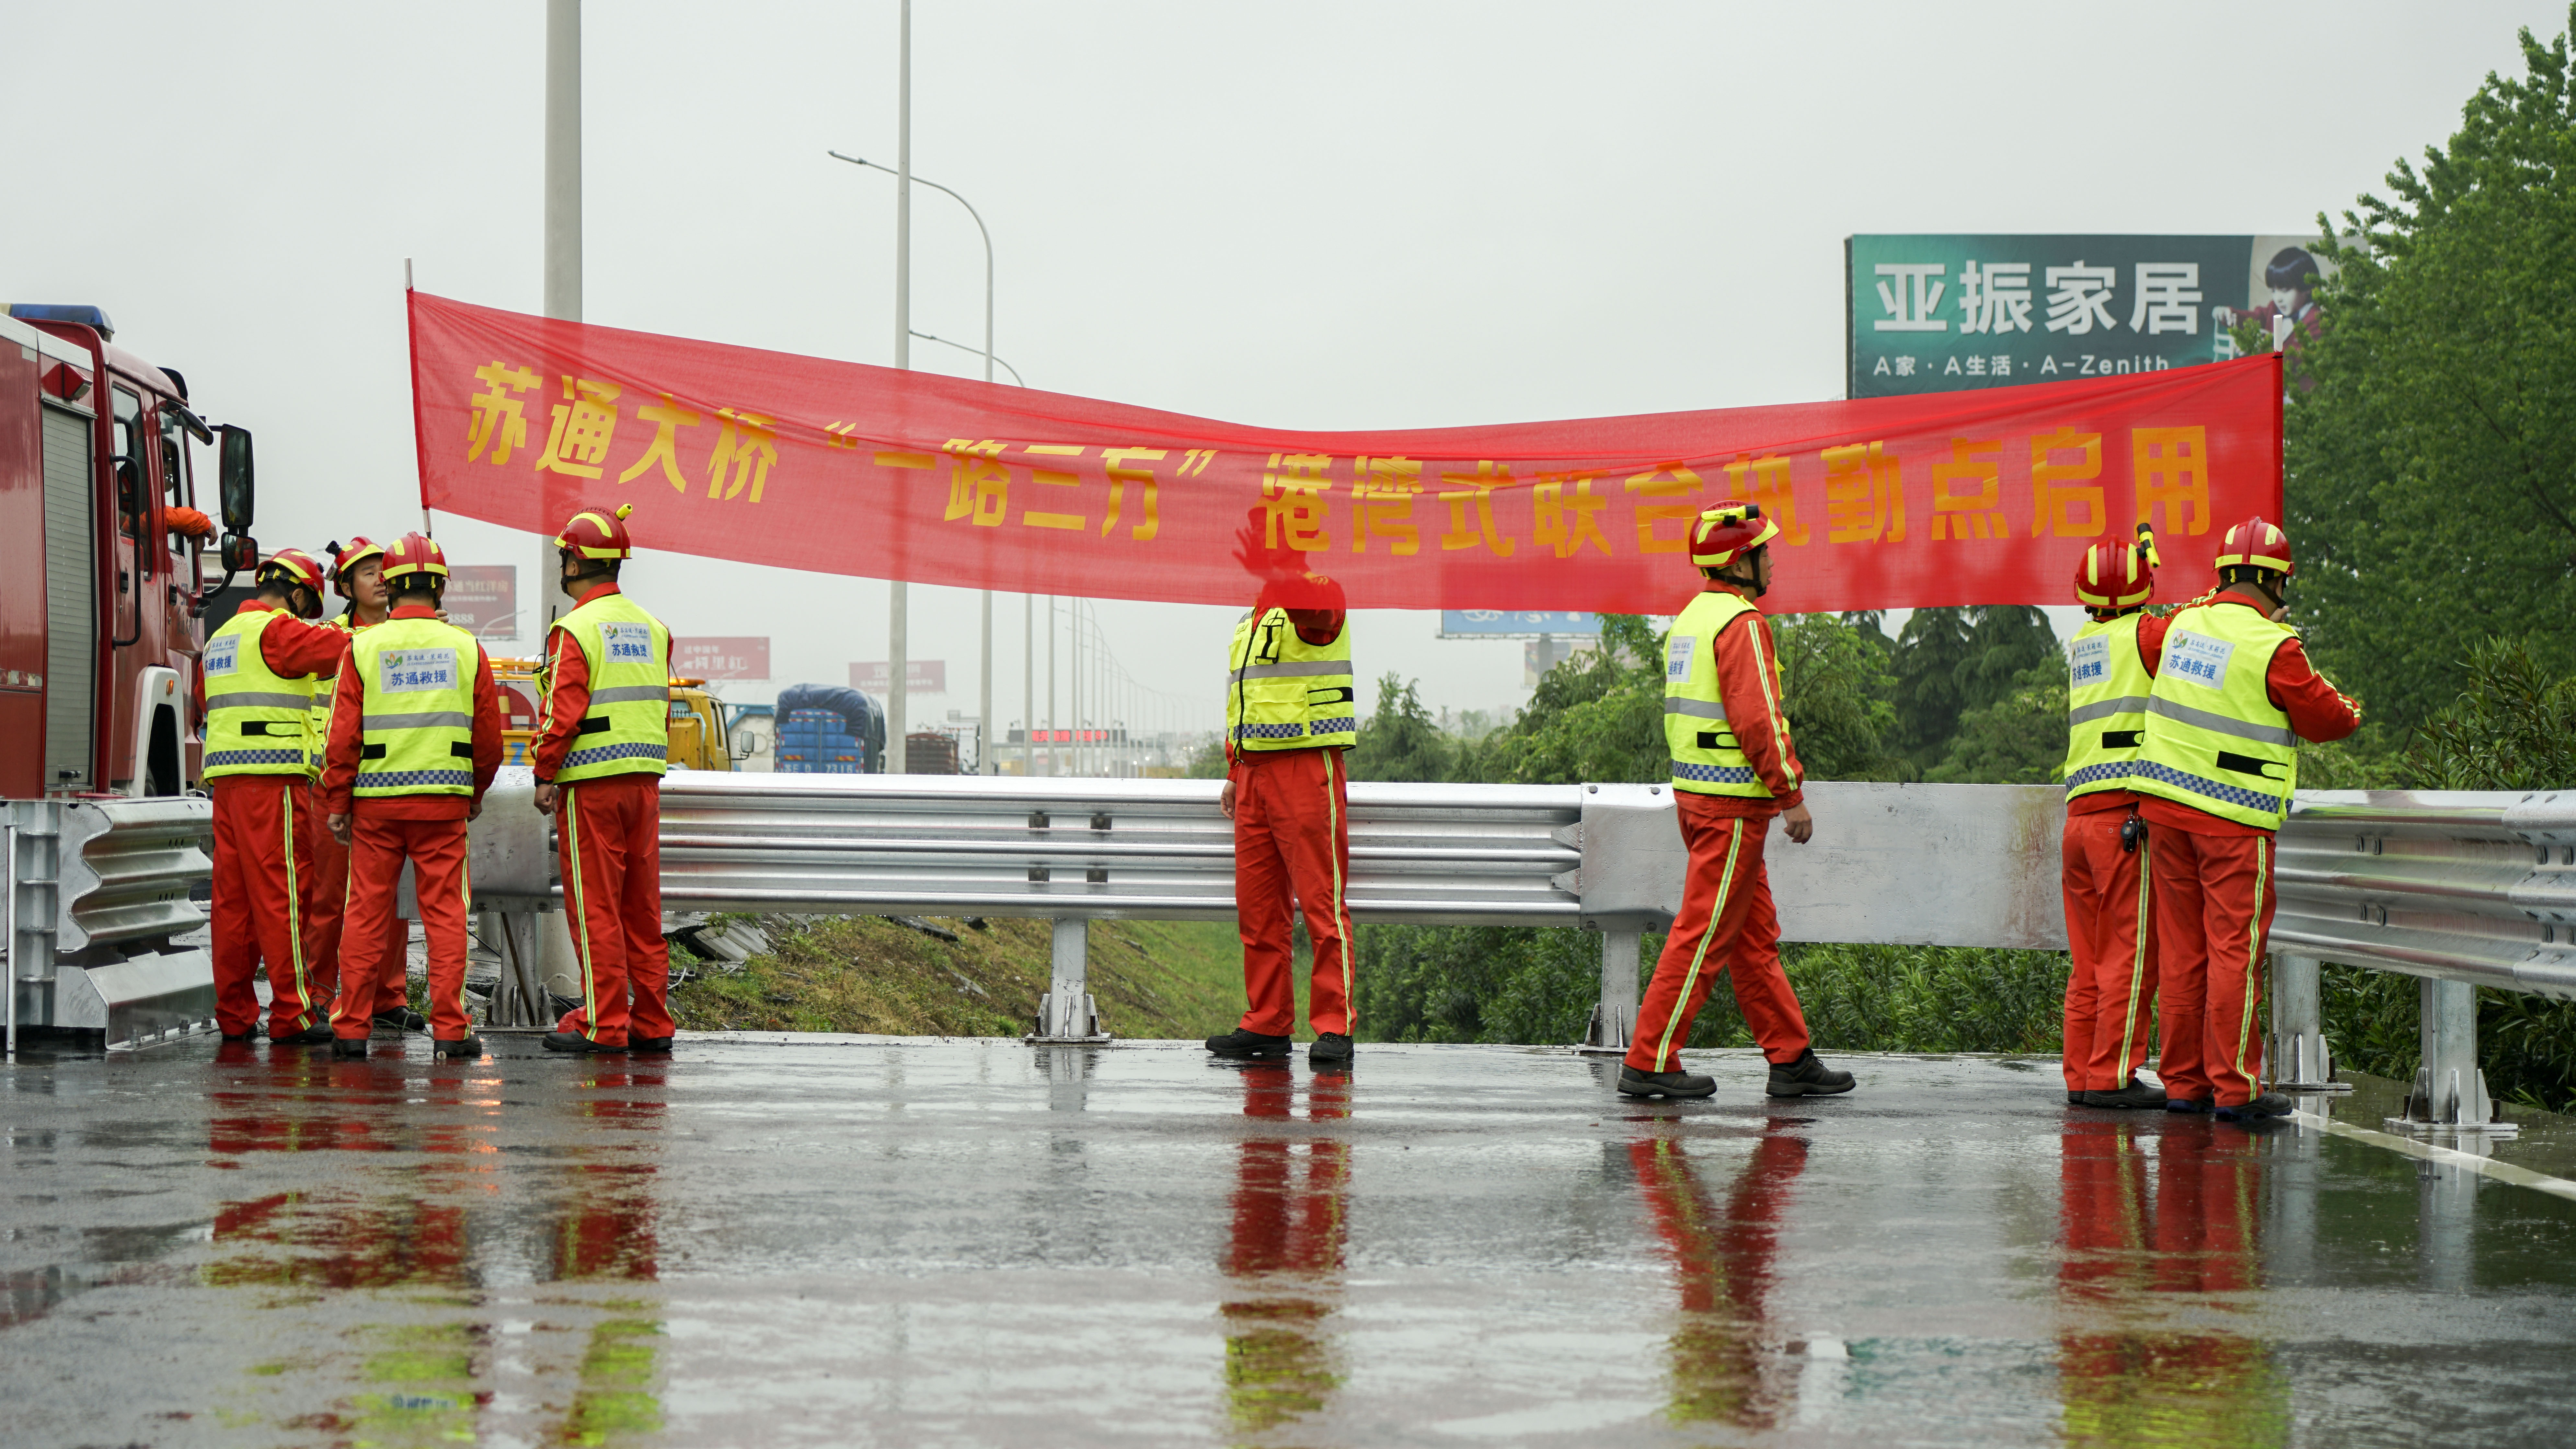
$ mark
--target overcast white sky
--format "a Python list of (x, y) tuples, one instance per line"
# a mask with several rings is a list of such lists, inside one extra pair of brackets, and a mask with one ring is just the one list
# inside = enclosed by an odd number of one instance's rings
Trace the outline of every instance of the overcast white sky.
[[(2296, 233), (2456, 127), (2461, 105), (2489, 70), (2520, 71), (2516, 26), (2555, 36), (2568, 16), (2556, 3), (2063, 5), (1006, 4), (916, 0), (914, 169), (974, 199), (998, 248), (998, 351), (1037, 387), (1285, 428), (1432, 426), (1835, 398), (1844, 366), (1841, 238), (1852, 232)], [(132, 351), (183, 370), (204, 413), (258, 431), (263, 545), (303, 545), (418, 526), (400, 286), (407, 255), (423, 289), (491, 306), (541, 311), (543, 4), (12, 5), (0, 299), (102, 304)], [(587, 321), (874, 363), (892, 362), (894, 182), (824, 158), (825, 147), (892, 161), (897, 127), (895, 2), (699, 5), (593, 0), (585, 7)], [(683, 635), (771, 635), (779, 681), (843, 681), (846, 661), (886, 657), (883, 584), (683, 558), (642, 562), (630, 586)], [(1521, 698), (1520, 644), (1436, 641), (1436, 614), (1362, 614), (1359, 672), (1415, 675), (1435, 706), (1505, 708)], [(1129, 673), (1215, 710), (1228, 610), (1112, 602), (1098, 607)], [(914, 326), (969, 343), (982, 332), (982, 249), (963, 211), (929, 191), (915, 195)], [(949, 662), (950, 694), (915, 701), (915, 719), (974, 707), (975, 595), (915, 587), (912, 656)], [(442, 517), (452, 560), (521, 564), (534, 562), (530, 537)], [(1003, 599), (997, 653), (1001, 721), (1020, 717), (1019, 600)], [(975, 376), (978, 357), (916, 342), (914, 365)]]

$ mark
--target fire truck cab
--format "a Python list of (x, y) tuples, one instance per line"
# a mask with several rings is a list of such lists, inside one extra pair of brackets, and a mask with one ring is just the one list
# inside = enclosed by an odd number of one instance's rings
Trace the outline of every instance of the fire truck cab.
[[(251, 436), (240, 427), (211, 428), (191, 410), (185, 378), (112, 345), (113, 326), (97, 307), (13, 304), (0, 320), (0, 799), (178, 795), (198, 782), (203, 721), (193, 718), (193, 684), (207, 625), (196, 616), (203, 599), (255, 560)], [(218, 498), (202, 506), (191, 443), (218, 448)], [(198, 509), (221, 518), (220, 545), (192, 516)]]

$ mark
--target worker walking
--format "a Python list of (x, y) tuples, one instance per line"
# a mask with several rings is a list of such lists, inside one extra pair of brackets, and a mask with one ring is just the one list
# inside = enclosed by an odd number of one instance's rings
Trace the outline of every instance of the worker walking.
[(2134, 1073), (2145, 1058), (2158, 979), (2148, 862), (2153, 845), (2129, 782), (2142, 748), (2150, 694), (2167, 622), (2142, 611), (2154, 592), (2155, 541), (2142, 524), (2136, 543), (2105, 540), (2091, 545), (2077, 564), (2074, 593), (2090, 614), (2069, 647), (2069, 745), (2064, 767), (2066, 816), (2062, 839), (2062, 892), (2072, 964), (2064, 999), (2062, 1066), (2068, 1102), (2096, 1107), (2162, 1109), (2165, 1089), (2139, 1082)]
[(322, 571), (319, 562), (299, 550), (282, 550), (256, 568), (255, 594), (207, 640), (197, 678), (197, 706), (204, 725), (203, 775), (208, 783), (213, 815), (212, 950), (219, 1027), (225, 1039), (248, 1040), (258, 1026), (259, 1010), (254, 979), (264, 959), (272, 989), (267, 1034), (278, 1045), (319, 1045), (328, 1041), (329, 986), (319, 978), (300, 890), (315, 867), (315, 823), (305, 793), (308, 719), (316, 678), (336, 667), (341, 636), (307, 622), (321, 612)]
[[(377, 973), (375, 1025), (400, 1030), (426, 1030), (427, 1019), (407, 1006), (407, 921), (398, 915), (391, 919), (384, 940), (344, 954), (345, 907), (348, 888), (348, 851), (328, 829), (315, 829), (315, 868), (310, 874), (305, 906), (310, 925), (313, 959), (329, 1001), (346, 973), (374, 969)], [(342, 612), (323, 621), (345, 644), (347, 637), (384, 621), (390, 610), (381, 576), (382, 547), (359, 535), (346, 545), (333, 544), (332, 589), (346, 602)], [(322, 819), (320, 782), (336, 691), (336, 674), (327, 674), (316, 684), (311, 733), (311, 790), (315, 821)]]
[(1715, 1093), (1714, 1078), (1678, 1069), (1693, 1021), (1719, 972), (1729, 972), (1741, 1012), (1770, 1065), (1765, 1092), (1774, 1097), (1836, 1094), (1852, 1090), (1852, 1075), (1826, 1068), (1813, 1052), (1800, 1004), (1779, 960), (1777, 923), (1763, 859), (1765, 837), (1776, 814), (1794, 843), (1806, 844), (1814, 828), (1802, 796), (1803, 775), (1781, 704), (1779, 667), (1771, 627), (1755, 601), (1767, 591), (1774, 565), (1767, 545), (1780, 531), (1756, 504), (1728, 500), (1703, 510), (1691, 531), (1690, 556), (1704, 578), (1702, 589), (1676, 620), (1666, 642), (1665, 729), (1677, 817), (1689, 857), (1683, 900), (1647, 988), (1617, 1089), (1630, 1096), (1705, 1097)]
[(2177, 612), (2169, 622), (2152, 688), (2140, 757), (2130, 778), (2155, 841), (2150, 868), (2159, 971), (2160, 1072), (2168, 1111), (2215, 1112), (2224, 1119), (2280, 1116), (2292, 1109), (2286, 1094), (2262, 1091), (2261, 977), (2275, 904), (2273, 842), (2295, 788), (2297, 742), (2341, 739), (2359, 726), (2359, 708), (2313, 671), (2295, 630), (2284, 624), (2284, 592), (2295, 567), (2288, 539), (2278, 527), (2257, 516), (2226, 531), (2216, 559), (2220, 588), (2212, 598)]
[(633, 505), (577, 513), (556, 537), (562, 590), (578, 604), (549, 631), (541, 692), (545, 700), (540, 733), (530, 752), (540, 813), (559, 812), (559, 853), (569, 929), (582, 972), (582, 1004), (564, 1016), (543, 1044), (554, 1051), (669, 1053), (676, 1031), (668, 1010), (668, 955), (662, 932), (659, 886), (659, 782), (667, 766), (670, 636), (664, 625), (622, 593), (618, 577), (633, 548), (624, 520)]
[[(463, 997), (468, 928), (467, 828), (503, 758), (502, 719), (490, 666), (472, 635), (437, 618), (448, 571), (440, 546), (417, 532), (391, 544), (380, 563), (393, 607), (387, 620), (351, 637), (339, 671), (322, 783), (328, 826), (350, 853), (344, 939), (361, 943), (382, 940), (395, 915), (397, 881), (407, 860), (412, 869), (428, 947), (428, 993), (434, 1058), (479, 1058), (483, 1047), (471, 1031)], [(375, 971), (345, 970), (334, 1014), (335, 1056), (364, 1057), (382, 986)]]
[(1208, 1051), (1227, 1058), (1262, 1059), (1288, 1056), (1295, 1020), (1291, 911), (1301, 911), (1311, 945), (1308, 1019), (1316, 1034), (1308, 1059), (1322, 1065), (1348, 1064), (1353, 1058), (1351, 929), (1346, 898), (1349, 862), (1345, 752), (1356, 743), (1355, 689), (1349, 624), (1342, 587), (1328, 578), (1304, 571), (1302, 555), (1288, 554), (1271, 570), (1254, 607), (1236, 625), (1229, 652), (1226, 701), (1228, 771), (1219, 806), (1234, 825), (1235, 886), (1248, 1006), (1234, 1031), (1205, 1040)]

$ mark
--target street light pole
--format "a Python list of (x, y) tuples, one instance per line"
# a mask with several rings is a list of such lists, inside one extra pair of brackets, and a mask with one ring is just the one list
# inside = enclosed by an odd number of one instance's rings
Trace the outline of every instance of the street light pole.
[[(894, 172), (906, 187), (914, 181), (949, 195), (965, 208), (978, 227), (986, 255), (986, 292), (984, 312), (984, 382), (994, 383), (994, 310), (995, 260), (989, 229), (971, 203), (953, 189), (909, 175), (907, 118), (902, 169)], [(982, 676), (978, 752), (980, 774), (996, 774), (998, 764), (992, 757), (992, 605), (991, 590), (986, 589), (982, 603)], [(899, 266), (908, 266), (908, 200), (898, 202), (907, 238), (899, 249)], [(866, 160), (827, 150), (827, 155), (848, 163), (882, 171), (889, 169)], [(910, 333), (907, 299), (898, 324), (908, 337)], [(909, 0), (906, 0), (906, 92), (908, 97), (908, 30)]]
[[(543, 303), (547, 317), (578, 322), (583, 318), (583, 226), (581, 64), (581, 0), (548, 0), (546, 22)], [(530, 625), (527, 635), (541, 652), (553, 612), (548, 604), (559, 587), (560, 561), (549, 533), (539, 532), (528, 594)]]
[[(901, 0), (899, 59), (899, 143), (896, 259), (895, 368), (909, 370), (910, 170), (910, 74), (911, 0)], [(888, 756), (885, 773), (908, 773), (908, 592), (904, 580), (889, 580)]]

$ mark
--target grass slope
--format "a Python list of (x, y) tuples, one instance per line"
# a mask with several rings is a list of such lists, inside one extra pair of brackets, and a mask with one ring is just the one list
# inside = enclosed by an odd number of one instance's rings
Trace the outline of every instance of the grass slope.
[[(912, 1035), (1017, 1036), (1030, 1031), (1049, 978), (1051, 922), (991, 917), (982, 931), (950, 917), (934, 921), (960, 938), (952, 944), (881, 917), (816, 918), (799, 929), (771, 930), (776, 949), (734, 973), (708, 973), (681, 985), (670, 997), (674, 1016), (682, 1029), (861, 1032)], [(1088, 983), (1106, 1029), (1122, 1037), (1192, 1037), (1227, 1031), (1243, 1010), (1239, 947), (1230, 924), (1205, 922), (1103, 921), (1091, 925)]]

